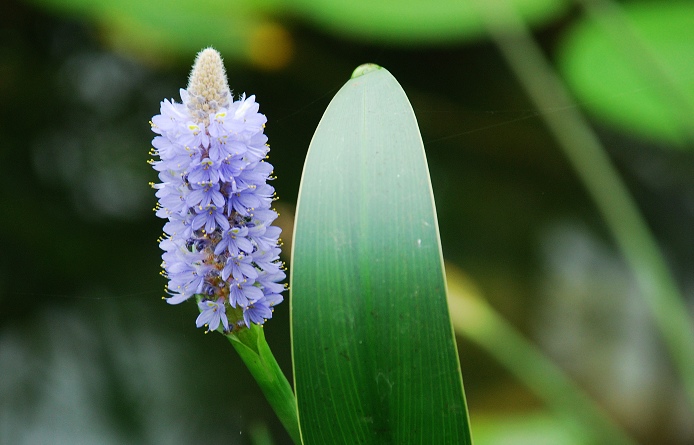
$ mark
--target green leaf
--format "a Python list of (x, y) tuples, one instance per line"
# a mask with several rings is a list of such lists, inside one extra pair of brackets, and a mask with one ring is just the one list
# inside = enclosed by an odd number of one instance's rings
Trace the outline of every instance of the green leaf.
[(558, 60), (560, 71), (583, 107), (599, 119), (622, 130), (640, 136), (679, 145), (694, 141), (694, 33), (694, 2), (651, 2), (647, 3), (627, 3), (623, 5), (623, 15), (617, 10), (595, 12), (592, 18), (577, 23), (565, 37), (559, 48)]
[[(505, 412), (503, 416), (489, 416), (479, 415), (475, 417), (475, 445), (493, 445), (502, 444), (525, 445), (591, 445), (597, 443), (591, 435), (574, 434), (575, 428), (566, 421), (559, 421), (548, 413), (542, 412), (529, 412), (519, 413)], [(603, 443), (608, 442), (603, 439)]]
[[(163, 62), (172, 57), (180, 56), (186, 58), (206, 47), (213, 46), (227, 58), (248, 59), (271, 67), (274, 60), (288, 57), (277, 52), (288, 48), (288, 33), (265, 18), (264, 11), (271, 6), (271, 0), (180, 0), (176, 1), (156, 0), (145, 1), (135, 0), (121, 0), (117, 2), (110, 0), (31, 0), (36, 4), (61, 13), (81, 16), (98, 23), (102, 39), (112, 47), (138, 55), (150, 62)], [(264, 45), (260, 55), (257, 45)]]
[(471, 442), (460, 368), (446, 301), (446, 287), (436, 214), (424, 149), (414, 113), (400, 85), (388, 71), (372, 65), (358, 70), (330, 103), (311, 142), (303, 174), (296, 217), (291, 273), (291, 307), (295, 387), (304, 444), (467, 444)]
[[(330, 30), (356, 38), (384, 41), (397, 44), (428, 43), (484, 37), (484, 26), (473, 1), (467, 0), (378, 0), (352, 0), (345, 2), (330, 0), (288, 0), (286, 4), (300, 15), (316, 22)], [(535, 24), (547, 21), (563, 12), (567, 4), (566, 0), (512, 0), (511, 2), (528, 22)]]

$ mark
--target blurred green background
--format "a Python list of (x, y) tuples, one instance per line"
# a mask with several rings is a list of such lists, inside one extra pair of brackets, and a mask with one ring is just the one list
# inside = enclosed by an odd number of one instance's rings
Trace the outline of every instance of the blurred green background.
[[(541, 117), (581, 110), (599, 136), (665, 254), (691, 313), (694, 307), (694, 31), (694, 3), (669, 1), (627, 2), (513, 1), (544, 52), (569, 86), (573, 100), (536, 109), (487, 33), (473, 1), (184, 0), (168, 1), (6, 0), (0, 4), (0, 204), (0, 444), (262, 444), (267, 436), (280, 445), (289, 440), (252, 379), (225, 338), (195, 329), (196, 308), (192, 303), (171, 307), (162, 302), (164, 279), (159, 276), (160, 253), (156, 241), (164, 224), (153, 215), (155, 173), (146, 163), (152, 137), (148, 122), (164, 98), (178, 98), (197, 50), (212, 45), (223, 54), (233, 92), (255, 94), (268, 121), (267, 127), (288, 263), (293, 212), (306, 149), (325, 107), (356, 66), (369, 61), (385, 67), (400, 81), (415, 109), (428, 155), (446, 261), (460, 273), (450, 275), (483, 296), (491, 306), (550, 357), (640, 444), (694, 444), (694, 414), (634, 278), (596, 207)], [(460, 334), (459, 351), (475, 444), (584, 444), (583, 438), (567, 433), (566, 424), (484, 349)], [(282, 368), (290, 374), (289, 304), (280, 305), (264, 332)]]

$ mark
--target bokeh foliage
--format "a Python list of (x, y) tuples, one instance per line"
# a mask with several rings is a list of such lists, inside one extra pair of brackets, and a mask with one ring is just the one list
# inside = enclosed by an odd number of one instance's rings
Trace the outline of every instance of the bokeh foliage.
[(572, 25), (558, 47), (559, 69), (583, 106), (600, 120), (631, 133), (685, 147), (691, 147), (694, 142), (694, 47), (694, 2), (677, 2), (638, 2), (625, 4), (623, 11), (614, 12), (609, 8), (601, 9)]

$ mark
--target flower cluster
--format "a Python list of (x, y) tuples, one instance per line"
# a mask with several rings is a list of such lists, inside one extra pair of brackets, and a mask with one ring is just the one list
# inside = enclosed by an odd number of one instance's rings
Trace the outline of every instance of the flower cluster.
[(160, 114), (153, 117), (151, 124), (154, 133), (152, 154), (160, 159), (149, 161), (159, 173), (160, 184), (152, 184), (158, 199), (156, 215), (168, 220), (164, 226), (165, 236), (161, 238), (163, 275), (169, 279), (166, 302), (175, 305), (195, 296), (200, 310), (196, 326), (215, 330), (221, 325), (226, 333), (271, 319), (273, 306), (283, 301), (282, 293), (285, 274), (280, 259), (280, 229), (271, 223), (279, 216), (270, 206), (275, 196), (274, 188), (267, 184), (273, 168), (265, 159), (269, 150), (264, 132), (265, 116), (259, 113), (255, 97), (243, 95), (234, 102), (229, 89), (221, 58), (216, 50), (208, 48), (198, 54), (186, 90), (180, 90), (182, 103), (166, 100), (161, 103)]

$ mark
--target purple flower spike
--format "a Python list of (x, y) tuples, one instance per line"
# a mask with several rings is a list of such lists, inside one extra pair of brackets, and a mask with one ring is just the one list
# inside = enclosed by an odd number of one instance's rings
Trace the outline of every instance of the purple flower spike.
[(152, 142), (152, 154), (158, 158), (149, 162), (158, 173), (160, 183), (152, 184), (158, 199), (156, 215), (167, 220), (160, 243), (165, 277), (169, 279), (166, 301), (171, 304), (178, 304), (195, 296), (200, 310), (196, 325), (212, 331), (222, 325), (225, 332), (251, 327), (251, 323), (262, 324), (272, 316), (272, 307), (282, 301), (284, 273), (280, 258), (280, 229), (272, 224), (278, 215), (271, 207), (276, 192), (268, 183), (274, 167), (265, 161), (269, 149), (264, 131), (266, 117), (259, 113), (255, 97), (244, 95), (233, 101), (220, 55), (215, 49), (207, 48), (198, 54), (190, 76), (187, 89), (180, 90), (182, 104), (170, 99), (161, 102), (160, 113), (152, 118), (151, 125), (155, 136)]

